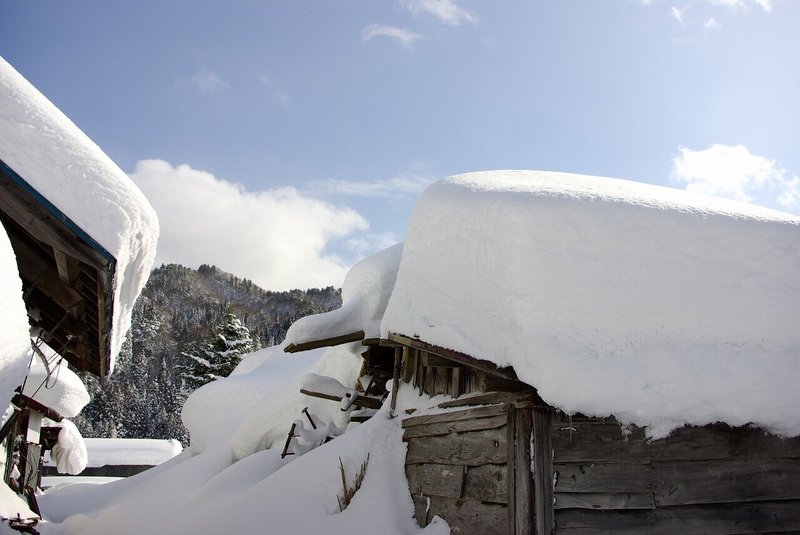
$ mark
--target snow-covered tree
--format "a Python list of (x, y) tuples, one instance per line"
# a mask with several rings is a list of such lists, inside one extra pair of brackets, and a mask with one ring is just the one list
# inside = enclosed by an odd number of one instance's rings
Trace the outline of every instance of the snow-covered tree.
[(189, 371), (184, 375), (188, 389), (193, 390), (215, 379), (228, 376), (238, 364), (242, 355), (254, 350), (254, 344), (249, 331), (235, 315), (229, 309), (222, 321), (213, 328), (208, 340), (198, 346), (195, 350), (183, 354), (191, 359)]

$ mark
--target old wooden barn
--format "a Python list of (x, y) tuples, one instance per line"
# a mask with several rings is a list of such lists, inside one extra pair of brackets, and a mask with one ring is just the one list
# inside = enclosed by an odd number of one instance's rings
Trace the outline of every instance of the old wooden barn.
[[(800, 259), (797, 218), (623, 181), (534, 172), (494, 172), (454, 176), (431, 187), (419, 200), (402, 254), (371, 261), (374, 277), (362, 275), (363, 265), (355, 265), (353, 280), (372, 281), (364, 291), (348, 290), (342, 310), (301, 321), (288, 333), (288, 352), (344, 343), (362, 343), (363, 375), (372, 387), (355, 398), (386, 399), (402, 426), (407, 450), (405, 470), (418, 524), (425, 527), (437, 515), (447, 520), (453, 534), (649, 533), (704, 534), (800, 532), (800, 448), (797, 383), (800, 366), (800, 341), (797, 335)], [(357, 301), (365, 302), (369, 313), (357, 314)]]

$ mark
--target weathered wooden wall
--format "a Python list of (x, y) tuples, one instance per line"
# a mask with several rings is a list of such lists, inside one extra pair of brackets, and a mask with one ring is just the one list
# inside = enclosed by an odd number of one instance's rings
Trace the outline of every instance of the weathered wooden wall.
[(656, 534), (800, 532), (800, 438), (782, 439), (752, 428), (732, 428), (721, 424), (702, 427), (684, 427), (662, 440), (648, 441), (640, 428), (624, 428), (612, 419), (570, 418), (562, 415), (554, 418), (551, 432), (553, 453), (555, 532), (561, 534), (582, 533), (641, 533)]
[(412, 417), (403, 421), (404, 439), (408, 444), (406, 472), (416, 511), (416, 518), (421, 527), (427, 525), (435, 514), (447, 519), (453, 532), (458, 534), (483, 533), (502, 534), (509, 533), (509, 465), (509, 451), (513, 451), (513, 446), (509, 447), (509, 418), (513, 418), (514, 408), (502, 405), (497, 405), (441, 414)]

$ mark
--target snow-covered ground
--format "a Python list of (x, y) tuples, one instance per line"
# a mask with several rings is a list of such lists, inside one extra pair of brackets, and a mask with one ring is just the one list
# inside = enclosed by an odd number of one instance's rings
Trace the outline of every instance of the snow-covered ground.
[[(304, 375), (314, 372), (352, 383), (360, 365), (360, 348), (357, 344), (287, 356), (280, 347), (266, 349), (248, 356), (232, 376), (205, 385), (189, 398), (183, 413), (192, 434), (192, 447), (166, 463), (130, 478), (100, 486), (75, 484), (43, 494), (39, 500), (48, 522), (39, 526), (43, 534), (138, 534), (144, 532), (187, 534), (239, 533), (420, 533), (413, 516), (413, 508), (404, 473), (405, 448), (399, 419), (389, 419), (386, 408), (364, 424), (356, 425), (334, 440), (303, 455), (280, 456), (291, 423), (298, 420), (310, 428), (301, 410), (305, 407), (322, 422), (339, 421), (344, 416), (337, 403), (301, 395), (298, 388)], [(363, 484), (348, 508), (340, 512), (337, 497), (343, 495), (339, 462), (340, 458), (351, 483), (367, 455), (370, 459)], [(430, 534), (450, 533), (444, 522), (438, 522), (423, 531)]]

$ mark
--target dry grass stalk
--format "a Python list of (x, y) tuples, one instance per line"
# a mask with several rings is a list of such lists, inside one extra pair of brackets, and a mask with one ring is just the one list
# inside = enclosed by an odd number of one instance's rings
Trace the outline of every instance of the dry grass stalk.
[(340, 464), (340, 469), (343, 491), (343, 497), (336, 496), (339, 504), (340, 511), (344, 511), (350, 503), (352, 499), (361, 486), (365, 475), (369, 460), (369, 452), (366, 459), (362, 464), (359, 471), (356, 475), (355, 481), (352, 485), (348, 485), (345, 471), (341, 457), (339, 458)]

